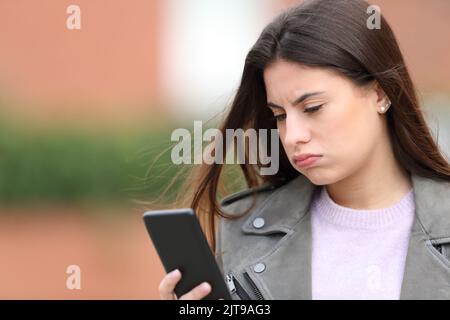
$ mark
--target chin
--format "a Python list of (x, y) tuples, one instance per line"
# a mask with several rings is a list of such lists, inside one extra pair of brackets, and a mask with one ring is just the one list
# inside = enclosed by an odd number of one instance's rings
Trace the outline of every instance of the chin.
[(311, 168), (311, 169), (301, 173), (307, 178), (315, 185), (321, 186), (322, 185), (327, 185), (332, 184), (339, 180), (333, 175), (328, 172), (325, 172), (322, 168), (316, 167), (318, 168)]

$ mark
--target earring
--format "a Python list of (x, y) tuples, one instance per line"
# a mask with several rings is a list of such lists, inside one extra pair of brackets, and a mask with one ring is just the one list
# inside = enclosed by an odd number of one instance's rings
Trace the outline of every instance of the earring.
[(389, 100), (388, 103), (384, 106), (381, 107), (381, 112), (383, 113), (391, 106), (391, 102)]

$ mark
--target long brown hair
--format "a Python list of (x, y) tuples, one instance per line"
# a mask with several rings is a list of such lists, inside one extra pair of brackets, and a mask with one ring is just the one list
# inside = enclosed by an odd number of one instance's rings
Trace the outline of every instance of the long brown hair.
[[(410, 173), (435, 179), (450, 181), (450, 166), (435, 142), (426, 123), (417, 98), (416, 92), (395, 37), (387, 21), (381, 15), (381, 29), (369, 29), (366, 23), (369, 16), (367, 12), (369, 4), (361, 0), (314, 0), (304, 2), (281, 13), (272, 22), (266, 26), (246, 57), (241, 81), (228, 113), (220, 127), (223, 137), (226, 129), (276, 129), (276, 124), (266, 104), (266, 94), (263, 76), (263, 71), (270, 63), (279, 58), (311, 66), (326, 68), (334, 70), (345, 76), (359, 86), (364, 86), (377, 81), (393, 104), (385, 115), (396, 160)], [(195, 209), (212, 248), (215, 248), (216, 217), (233, 218), (220, 209), (218, 194), (222, 193), (223, 165), (216, 163), (211, 165), (203, 164), (193, 172), (182, 192), (191, 207)], [(289, 162), (284, 150), (279, 148), (279, 169), (276, 174), (268, 176), (259, 175), (260, 162), (256, 165), (244, 164), (240, 166), (248, 188), (259, 186), (264, 183), (279, 185), (291, 180), (300, 174)]]

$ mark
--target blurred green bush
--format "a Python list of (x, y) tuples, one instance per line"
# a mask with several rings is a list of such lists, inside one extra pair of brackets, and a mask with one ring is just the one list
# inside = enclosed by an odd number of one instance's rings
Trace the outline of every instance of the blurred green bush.
[[(148, 200), (156, 198), (180, 168), (170, 162), (170, 131), (158, 129), (124, 134), (98, 133), (88, 132), (80, 128), (64, 129), (31, 130), (10, 126), (3, 123), (0, 127), (0, 206), (17, 205), (59, 203), (65, 204), (84, 203), (94, 204), (128, 202), (133, 199)], [(179, 183), (174, 185), (173, 192), (179, 187)]]

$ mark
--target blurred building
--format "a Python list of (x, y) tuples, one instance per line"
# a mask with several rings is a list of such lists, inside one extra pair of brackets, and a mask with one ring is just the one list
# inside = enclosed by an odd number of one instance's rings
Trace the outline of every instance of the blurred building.
[[(290, 0), (209, 1), (205, 0), (106, 0), (88, 1), (48, 0), (36, 1), (16, 0), (0, 2), (0, 38), (2, 42), (0, 53), (0, 93), (6, 113), (31, 119), (58, 121), (63, 120), (96, 122), (100, 125), (121, 124), (127, 121), (138, 123), (167, 112), (173, 117), (191, 115), (202, 119), (222, 109), (237, 87), (246, 54), (265, 24), (279, 11), (298, 2)], [(450, 2), (443, 0), (424, 1), (420, 0), (372, 1), (380, 6), (396, 33), (413, 76), (423, 96), (450, 91), (450, 43), (448, 39), (450, 31)], [(66, 29), (67, 8), (71, 3), (81, 7), (81, 30)]]

